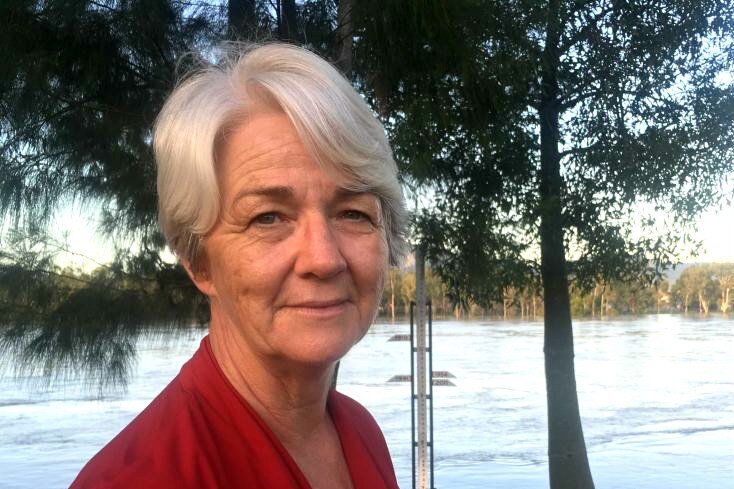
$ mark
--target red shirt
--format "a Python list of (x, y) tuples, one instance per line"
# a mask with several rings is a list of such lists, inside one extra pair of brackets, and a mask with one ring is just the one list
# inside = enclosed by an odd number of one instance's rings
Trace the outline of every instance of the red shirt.
[[(288, 452), (265, 423), (236, 391), (226, 378), (213, 357), (207, 336), (196, 353), (182, 368), (179, 374), (152, 402), (145, 410), (88, 462), (72, 484), (71, 489), (105, 488), (164, 489), (169, 488), (310, 489), (310, 485)], [(355, 401), (335, 391), (330, 391), (328, 399), (328, 408), (339, 436), (346, 461), (355, 489), (394, 489), (398, 487), (388, 449), (380, 429), (366, 409)]]

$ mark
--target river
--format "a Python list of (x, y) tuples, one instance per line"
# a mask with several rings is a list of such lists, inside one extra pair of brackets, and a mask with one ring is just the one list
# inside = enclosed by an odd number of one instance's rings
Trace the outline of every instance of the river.
[[(592, 472), (598, 489), (734, 489), (734, 319), (664, 316), (575, 322), (576, 373), (580, 405)], [(434, 322), (434, 370), (446, 370), (455, 375), (454, 386), (435, 387), (435, 486), (440, 489), (548, 488), (546, 417), (541, 322), (472, 320)], [(137, 367), (127, 392), (98, 399), (75, 382), (61, 384), (39, 391), (5, 376), (0, 381), (0, 487), (10, 489), (50, 489), (67, 487), (84, 463), (139, 412), (166, 385), (197, 346), (204, 332), (196, 331), (169, 341), (141, 342)], [(401, 488), (411, 488), (409, 384), (387, 383), (392, 375), (410, 373), (408, 343), (387, 341), (394, 333), (407, 333), (406, 323), (379, 324), (345, 357), (340, 370), (340, 390), (361, 402), (373, 413), (388, 439)]]

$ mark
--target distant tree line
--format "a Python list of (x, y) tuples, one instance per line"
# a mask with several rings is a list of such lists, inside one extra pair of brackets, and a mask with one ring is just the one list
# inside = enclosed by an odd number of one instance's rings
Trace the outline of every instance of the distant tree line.
[(705, 314), (712, 312), (729, 313), (734, 305), (734, 264), (730, 263), (695, 264), (685, 269), (672, 285), (666, 280), (645, 283), (641, 281), (627, 283), (615, 282), (597, 282), (590, 292), (583, 293), (577, 290), (572, 291), (572, 309), (575, 316), (584, 316), (599, 317), (622, 314), (672, 313), (679, 312), (685, 313), (694, 312)]
[[(45, 341), (58, 340), (57, 335), (75, 324), (89, 334), (94, 334), (92, 323), (116, 322), (119, 335), (130, 333), (126, 329), (170, 324), (171, 314), (177, 314), (176, 327), (207, 323), (208, 316), (204, 297), (191, 301), (188, 280), (162, 288), (154, 271), (136, 270), (119, 264), (101, 265), (90, 271), (56, 265), (55, 256), (66, 249), (60, 244), (32, 235), (11, 233), (4, 241), (4, 250), (0, 253), (0, 314), (5, 320), (35, 318), (39, 324), (51, 324)], [(734, 262), (689, 265), (672, 284), (667, 280), (597, 281), (590, 287), (572, 282), (570, 297), (573, 317), (599, 317), (659, 313), (729, 313), (734, 310)], [(526, 319), (541, 319), (544, 313), (543, 291), (535, 274), (529, 271), (522, 284), (502, 287), (501, 299), (488, 300), (481, 305), (475, 301), (457, 301), (450, 289), (435, 270), (428, 266), (426, 270), (426, 290), (436, 318), (494, 317)], [(416, 279), (414, 269), (393, 267), (388, 270), (378, 313), (382, 318), (401, 320), (408, 317), (410, 305), (415, 298)], [(56, 328), (63, 322), (67, 328)]]
[[(734, 310), (734, 263), (694, 264), (686, 268), (672, 284), (666, 279), (649, 281), (639, 280), (630, 282), (616, 281), (598, 281), (591, 288), (571, 287), (571, 307), (573, 316), (597, 318), (624, 315), (663, 313), (693, 313), (708, 314), (712, 312), (727, 314)], [(544, 309), (542, 288), (534, 285), (503, 287), (502, 300), (489, 301), (485, 307), (473, 302), (461, 304), (453, 300), (447, 286), (429, 266), (426, 271), (426, 283), (427, 297), (432, 301), (434, 317), (453, 316), (457, 318), (485, 316), (526, 319), (542, 318)], [(380, 306), (380, 316), (393, 319), (408, 317), (410, 304), (415, 296), (415, 274), (412, 270), (390, 268)]]

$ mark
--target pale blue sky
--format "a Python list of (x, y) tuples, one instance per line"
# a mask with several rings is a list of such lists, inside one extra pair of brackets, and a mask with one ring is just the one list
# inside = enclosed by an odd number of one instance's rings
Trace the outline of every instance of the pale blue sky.
[[(114, 246), (100, 238), (96, 232), (98, 216), (94, 215), (89, 208), (82, 210), (72, 207), (62, 209), (54, 222), (53, 231), (56, 235), (61, 235), (64, 230), (68, 231), (68, 243), (71, 249), (98, 262), (109, 262), (114, 254)], [(734, 206), (730, 206), (720, 210), (713, 210), (706, 213), (699, 219), (697, 238), (703, 241), (704, 248), (698, 257), (680, 257), (682, 262), (734, 262)], [(59, 257), (59, 262), (62, 266), (71, 265), (89, 270), (96, 267), (94, 263), (79, 256), (68, 255)]]

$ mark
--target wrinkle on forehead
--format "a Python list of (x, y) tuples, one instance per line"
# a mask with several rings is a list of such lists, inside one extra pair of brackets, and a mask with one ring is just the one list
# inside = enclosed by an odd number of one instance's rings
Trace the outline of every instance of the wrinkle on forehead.
[[(250, 114), (244, 121), (228, 130), (226, 138), (223, 137), (217, 171), (217, 175), (221, 185), (223, 177), (258, 181), (257, 172), (281, 168), (286, 171), (290, 168), (298, 168), (305, 164), (313, 164), (320, 170), (324, 172), (343, 193), (355, 194), (360, 193), (374, 193), (374, 188), (362, 182), (350, 171), (348, 166), (321, 158), (308, 149), (300, 137), (295, 127), (284, 112), (265, 109)], [(252, 127), (257, 122), (258, 130), (253, 132)], [(243, 137), (243, 133), (247, 133), (247, 137)]]

